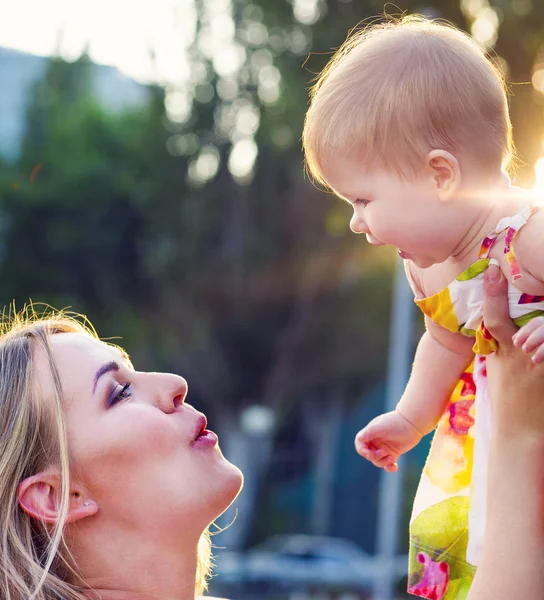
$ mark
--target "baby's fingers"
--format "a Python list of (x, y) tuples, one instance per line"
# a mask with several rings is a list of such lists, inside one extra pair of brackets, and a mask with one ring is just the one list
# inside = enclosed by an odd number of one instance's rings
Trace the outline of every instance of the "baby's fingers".
[(366, 442), (361, 439), (358, 434), (355, 440), (355, 446), (358, 453), (365, 458), (373, 462), (376, 460), (380, 460), (386, 453), (384, 450), (377, 448), (370, 442)]
[(384, 466), (384, 469), (386, 472), (393, 473), (398, 471), (398, 464), (395, 462), (390, 462)]
[(517, 337), (514, 342), (517, 347), (521, 346), (522, 350), (528, 354), (532, 354), (532, 361), (536, 364), (544, 362), (544, 325), (540, 326), (535, 328), (527, 334), (524, 330), (523, 336), (520, 336), (519, 340)]
[(355, 446), (358, 453), (367, 458), (364, 452), (368, 453), (368, 451), (375, 451), (376, 449), (375, 442), (377, 437), (375, 429), (371, 424), (357, 433), (355, 440)]
[(395, 457), (390, 454), (386, 454), (381, 458), (373, 461), (374, 466), (379, 468), (383, 468), (387, 472), (392, 473), (398, 471), (398, 466), (395, 460)]
[[(530, 351), (529, 349), (525, 350), (525, 346), (531, 339), (531, 343), (538, 338), (540, 331), (540, 335), (544, 335), (544, 317), (539, 317), (533, 319), (519, 330), (512, 338), (515, 347), (522, 348), (526, 351)], [(538, 342), (534, 347), (539, 346)]]
[(385, 464), (390, 460), (389, 454), (386, 450), (362, 443), (357, 443), (360, 441), (356, 438), (356, 448), (358, 453), (363, 457), (373, 463), (374, 466), (381, 467)]
[(395, 472), (398, 470), (398, 466), (393, 456), (386, 450), (379, 448), (370, 447), (362, 444), (358, 444), (356, 438), (356, 448), (358, 453), (364, 458), (373, 464), (375, 467), (382, 468), (388, 472)]
[(397, 470), (396, 457), (388, 452), (387, 450), (379, 449), (374, 451), (371, 459), (370, 459), (374, 466), (380, 468), (384, 468), (388, 472), (393, 472)]
[(535, 364), (539, 364), (544, 363), (544, 343), (542, 343), (532, 354), (531, 358), (533, 363)]

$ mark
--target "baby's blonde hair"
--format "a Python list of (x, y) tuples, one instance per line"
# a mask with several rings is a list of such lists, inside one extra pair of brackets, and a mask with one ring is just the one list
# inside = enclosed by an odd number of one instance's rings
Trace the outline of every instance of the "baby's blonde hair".
[(482, 170), (491, 174), (507, 167), (513, 152), (513, 147), (505, 81), (501, 73), (468, 35), (452, 26), (416, 16), (407, 17), (369, 26), (351, 35), (336, 53), (318, 78), (310, 93), (311, 102), (305, 119), (303, 139), (307, 170), (320, 183), (327, 185), (323, 172), (328, 157), (341, 152), (343, 156), (352, 153), (368, 168), (372, 166), (386, 168), (402, 176), (417, 173), (423, 166), (425, 156), (433, 149), (447, 150), (459, 158), (461, 154)]

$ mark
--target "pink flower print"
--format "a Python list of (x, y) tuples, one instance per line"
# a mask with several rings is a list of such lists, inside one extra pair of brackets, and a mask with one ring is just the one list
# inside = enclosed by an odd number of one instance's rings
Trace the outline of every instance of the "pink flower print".
[(474, 424), (474, 413), (473, 408), (474, 404), (474, 400), (463, 400), (451, 404), (449, 422), (451, 429), (456, 435), (467, 435)]
[(509, 227), (506, 233), (505, 238), (505, 246), (504, 253), (507, 254), (510, 250), (513, 239), (518, 231), (514, 227)]
[(519, 305), (524, 304), (537, 303), (544, 302), (544, 296), (540, 296), (528, 294), (526, 293), (522, 293), (518, 302)]
[(408, 587), (408, 593), (431, 600), (442, 600), (447, 592), (449, 581), (449, 565), (445, 562), (434, 562), (428, 554), (424, 553), (418, 553), (417, 557), (417, 561), (424, 565), (424, 569), (423, 576), (419, 582), (415, 585)]
[(492, 233), (483, 240), (480, 250), (479, 254), (479, 258), (487, 258), (489, 251), (495, 240), (498, 237), (496, 233)]
[(464, 372), (461, 377), (461, 379), (463, 382), (463, 386), (459, 396), (463, 397), (470, 396), (474, 397), (476, 392), (476, 388), (473, 377), (473, 374), (469, 372)]
[(476, 359), (481, 367), (481, 373), (483, 377), (487, 377), (487, 373), (486, 356), (484, 355), (478, 355), (477, 354)]
[(482, 337), (486, 340), (492, 340), (493, 338), (489, 331), (487, 329), (485, 325), (483, 320), (482, 320), (480, 328), (481, 329)]

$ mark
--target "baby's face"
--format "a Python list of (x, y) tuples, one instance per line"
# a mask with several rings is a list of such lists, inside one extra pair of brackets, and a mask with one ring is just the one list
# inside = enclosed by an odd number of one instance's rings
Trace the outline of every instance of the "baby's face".
[(396, 247), (400, 256), (404, 259), (410, 259), (421, 269), (445, 261), (455, 247), (454, 232), (456, 228), (452, 226), (452, 208), (438, 199), (435, 183), (431, 174), (423, 173), (419, 176), (405, 179), (383, 169), (365, 169), (361, 162), (347, 157), (332, 157), (327, 162), (327, 169), (324, 175), (328, 184), (337, 195), (347, 201), (353, 207), (353, 215), (350, 222), (350, 228), (355, 233), (365, 233), (369, 243), (376, 245), (388, 244)]

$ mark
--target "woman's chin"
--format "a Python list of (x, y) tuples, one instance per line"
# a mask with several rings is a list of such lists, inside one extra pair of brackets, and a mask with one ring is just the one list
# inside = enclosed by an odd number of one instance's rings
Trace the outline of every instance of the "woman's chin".
[(225, 460), (226, 464), (225, 474), (221, 478), (224, 484), (220, 490), (219, 489), (218, 497), (220, 508), (220, 512), (215, 518), (227, 510), (237, 497), (242, 489), (244, 480), (243, 475), (240, 469), (228, 461)]
[(200, 481), (198, 486), (200, 491), (198, 498), (198, 509), (201, 513), (199, 516), (208, 523), (213, 521), (220, 515), (227, 510), (234, 501), (242, 489), (243, 483), (243, 475), (241, 470), (223, 457), (221, 457), (220, 461), (214, 465), (213, 471), (203, 480)]

